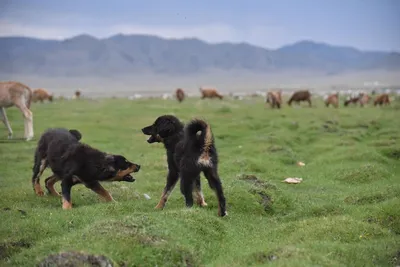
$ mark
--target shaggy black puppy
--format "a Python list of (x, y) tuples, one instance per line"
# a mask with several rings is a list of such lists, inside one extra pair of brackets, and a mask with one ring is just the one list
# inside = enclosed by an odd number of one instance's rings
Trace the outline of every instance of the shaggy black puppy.
[(47, 178), (45, 182), (49, 193), (53, 195), (60, 195), (54, 190), (54, 185), (57, 181), (61, 181), (63, 204), (63, 209), (68, 209), (72, 208), (71, 197), (71, 189), (73, 185), (82, 183), (108, 201), (112, 201), (113, 199), (109, 192), (102, 187), (99, 182), (104, 181), (119, 181), (134, 182), (135, 180), (130, 173), (139, 171), (140, 165), (130, 162), (121, 155), (114, 155), (106, 153), (79, 142), (81, 136), (79, 132), (75, 130), (59, 129), (50, 129), (41, 136), (35, 155), (35, 161), (33, 171), (32, 181), (36, 195), (43, 195), (40, 185), (40, 177), (44, 170), (48, 166), (52, 169), (53, 175)]
[[(61, 139), (72, 144), (77, 143), (81, 140), (82, 136), (80, 132), (77, 130), (72, 129), (70, 130), (63, 128), (50, 128), (43, 133), (40, 138), (37, 145), (34, 156), (34, 163), (33, 170), (32, 183), (35, 193), (40, 196), (44, 195), (40, 185), (40, 178), (42, 174), (48, 165), (47, 156), (47, 150), (49, 145), (53, 140), (57, 140)], [(54, 184), (51, 184), (50, 188), (48, 187), (47, 182), (50, 179), (46, 179), (45, 183), (47, 189), (49, 193), (55, 195), (60, 195), (54, 191)]]
[(145, 135), (150, 135), (147, 141), (149, 143), (159, 142), (163, 143), (167, 154), (168, 172), (166, 184), (159, 202), (155, 208), (163, 209), (169, 196), (181, 176), (181, 193), (184, 195), (187, 208), (193, 206), (193, 198), (192, 193), (196, 194), (196, 201), (199, 206), (207, 206), (201, 190), (200, 173), (203, 172), (210, 186), (216, 193), (218, 200), (218, 215), (223, 216), (227, 215), (226, 208), (226, 203), (221, 182), (218, 173), (218, 156), (213, 137), (210, 125), (203, 120), (195, 119), (191, 121), (185, 126), (175, 116), (169, 115), (164, 115), (157, 118), (153, 124), (143, 128), (142, 131)]

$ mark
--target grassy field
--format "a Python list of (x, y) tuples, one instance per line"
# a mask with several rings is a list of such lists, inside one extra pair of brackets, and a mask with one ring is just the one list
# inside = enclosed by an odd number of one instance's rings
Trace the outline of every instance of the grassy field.
[[(49, 254), (64, 251), (80, 251), (108, 256), (118, 266), (263, 266), (400, 266), (400, 107), (398, 103), (386, 108), (325, 108), (320, 101), (312, 108), (289, 108), (286, 104), (282, 110), (272, 110), (263, 106), (263, 100), (259, 98), (245, 101), (190, 99), (180, 104), (173, 100), (141, 100), (133, 101), (117, 99), (69, 101), (33, 105), (35, 138), (32, 142), (8, 141), (5, 126), (0, 126), (0, 266), (34, 266)], [(65, 211), (61, 209), (61, 199), (47, 195), (39, 197), (34, 194), (31, 184), (31, 172), (34, 148), (41, 133), (49, 127), (79, 128), (83, 135), (82, 141), (102, 150), (125, 155), (130, 160), (142, 166), (134, 183), (104, 183), (117, 202), (105, 203), (82, 185), (75, 186), (72, 191), (73, 210)], [(167, 171), (165, 152), (161, 144), (148, 144), (140, 129), (154, 121), (161, 114), (175, 114), (185, 122), (193, 117), (204, 118), (211, 124), (220, 156), (220, 173), (227, 200), (228, 217), (217, 217), (217, 199), (203, 178), (203, 189), (208, 207), (187, 209), (177, 186), (163, 211), (154, 210), (164, 186)], [(7, 111), (16, 137), (23, 136), (23, 122), (19, 112), (13, 107)], [(282, 183), (286, 177), (302, 177), (304, 182), (297, 185)], [(306, 163), (304, 167), (296, 166), (297, 160)], [(41, 184), (51, 172), (46, 170)], [(146, 199), (142, 194), (148, 194), (152, 199)]]

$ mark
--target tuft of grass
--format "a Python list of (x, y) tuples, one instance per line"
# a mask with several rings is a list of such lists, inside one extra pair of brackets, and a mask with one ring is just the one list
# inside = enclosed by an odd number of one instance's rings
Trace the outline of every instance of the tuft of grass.
[[(272, 110), (264, 107), (262, 98), (248, 101), (223, 100), (219, 101), (190, 98), (181, 103), (171, 100), (141, 100), (110, 99), (69, 101), (59, 100), (49, 104), (33, 104), (35, 140), (31, 142), (20, 140), (7, 140), (6, 130), (0, 131), (0, 266), (36, 266), (52, 254), (79, 252), (85, 255), (102, 255), (116, 266), (392, 266), (399, 265), (400, 237), (400, 194), (399, 135), (400, 127), (398, 106), (379, 108), (372, 107), (328, 109), (319, 100), (313, 108), (290, 108), (285, 104), (281, 110)], [(82, 141), (104, 151), (121, 154), (142, 166), (135, 183), (102, 183), (118, 202), (105, 203), (83, 185), (75, 185), (72, 190), (73, 210), (62, 211), (60, 198), (46, 195), (40, 198), (34, 194), (31, 183), (33, 156), (38, 136), (49, 127), (62, 127), (79, 129), (83, 135)], [(165, 150), (161, 144), (148, 144), (140, 129), (162, 114), (174, 114), (185, 122), (194, 117), (201, 117), (211, 124), (220, 158), (219, 171), (227, 201), (228, 217), (217, 217), (217, 198), (203, 178), (203, 190), (208, 207), (186, 209), (178, 184), (163, 211), (154, 210), (165, 184), (167, 169)], [(17, 108), (9, 108), (7, 113), (16, 137), (23, 136), (23, 122)], [(302, 177), (303, 182), (294, 186), (281, 182), (288, 177)], [(42, 177), (42, 184), (51, 171), (46, 170)], [(297, 161), (306, 162), (304, 167), (296, 166)]]

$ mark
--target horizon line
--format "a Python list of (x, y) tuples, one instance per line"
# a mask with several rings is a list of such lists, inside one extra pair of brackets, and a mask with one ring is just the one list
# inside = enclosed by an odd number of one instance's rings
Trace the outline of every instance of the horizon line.
[(264, 49), (273, 51), (281, 49), (285, 47), (292, 46), (301, 43), (311, 43), (339, 48), (345, 48), (354, 49), (361, 52), (373, 52), (396, 53), (400, 53), (400, 51), (394, 50), (366, 50), (362, 49), (349, 45), (331, 44), (326, 42), (309, 39), (302, 39), (295, 42), (289, 43), (281, 46), (277, 48), (270, 48), (263, 46), (258, 45), (247, 42), (236, 42), (232, 41), (212, 42), (204, 40), (198, 37), (193, 36), (181, 37), (166, 37), (159, 35), (155, 34), (137, 33), (128, 33), (130, 34), (122, 33), (117, 33), (110, 35), (106, 37), (97, 37), (97, 36), (82, 32), (81, 34), (72, 35), (68, 37), (54, 38), (44, 38), (27, 35), (4, 35), (0, 36), (0, 38), (27, 38), (48, 41), (58, 41), (60, 42), (76, 38), (80, 36), (88, 36), (93, 38), (97, 40), (104, 40), (109, 39), (116, 36), (142, 36), (153, 37), (166, 40), (189, 40), (187, 39), (197, 40), (210, 45), (227, 44), (231, 44), (238, 45), (243, 44)]

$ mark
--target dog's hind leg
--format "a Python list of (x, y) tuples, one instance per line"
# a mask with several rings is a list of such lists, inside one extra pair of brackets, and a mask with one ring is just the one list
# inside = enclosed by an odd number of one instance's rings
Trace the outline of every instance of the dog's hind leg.
[(193, 191), (195, 195), (196, 201), (196, 202), (199, 206), (203, 207), (207, 206), (207, 203), (205, 201), (204, 196), (202, 192), (201, 187), (200, 175), (198, 175), (195, 180), (194, 184), (194, 188)]
[(192, 195), (194, 187), (193, 188), (195, 181), (195, 177), (199, 176), (199, 173), (196, 173), (184, 171), (181, 174), (181, 188), (180, 186), (181, 192), (185, 198), (185, 202), (187, 207), (192, 207), (193, 205), (193, 195)]
[(38, 152), (36, 150), (35, 154), (33, 171), (32, 182), (33, 188), (37, 196), (42, 196), (45, 194), (44, 193), (40, 185), (40, 177), (47, 166), (47, 164), (48, 164), (46, 159), (40, 159), (40, 156)]
[(226, 202), (221, 182), (216, 169), (215, 168), (208, 168), (203, 171), (204, 174), (207, 179), (210, 186), (216, 194), (218, 199), (218, 215), (222, 217), (226, 215), (227, 215), (226, 208)]
[(108, 202), (110, 201), (114, 201), (114, 200), (110, 193), (104, 188), (102, 186), (99, 182), (96, 181), (89, 184), (86, 184), (86, 187), (90, 188), (93, 191), (102, 197), (102, 198)]
[(49, 177), (45, 179), (45, 186), (49, 194), (53, 195), (54, 196), (62, 196), (54, 189), (54, 185), (57, 181), (61, 180), (54, 174)]
[(168, 172), (166, 185), (164, 188), (160, 199), (158, 203), (155, 208), (158, 209), (162, 209), (164, 208), (166, 203), (178, 180), (179, 176), (178, 172), (175, 170), (172, 169)]

